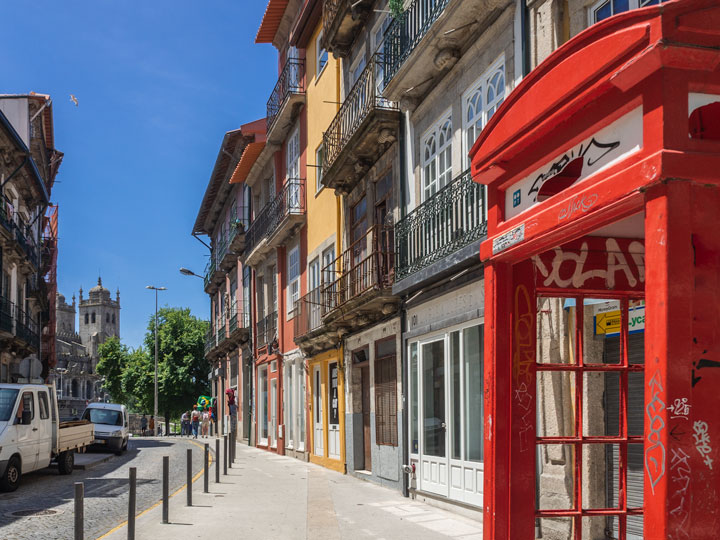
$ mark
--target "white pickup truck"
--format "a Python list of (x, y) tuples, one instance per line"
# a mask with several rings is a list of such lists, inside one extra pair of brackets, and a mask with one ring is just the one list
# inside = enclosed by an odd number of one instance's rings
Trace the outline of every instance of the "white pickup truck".
[(37, 384), (0, 384), (0, 491), (14, 491), (19, 485), (21, 475), (29, 472), (47, 467), (52, 460), (56, 460), (60, 474), (69, 474), (73, 471), (75, 451), (92, 443), (94, 439), (94, 425), (88, 421), (59, 422), (57, 402), (54, 387)]

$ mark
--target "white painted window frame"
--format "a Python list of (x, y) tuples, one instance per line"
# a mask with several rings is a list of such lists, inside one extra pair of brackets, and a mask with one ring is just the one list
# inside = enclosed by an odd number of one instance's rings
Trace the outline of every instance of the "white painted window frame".
[[(295, 315), (295, 303), (300, 297), (300, 278), (301, 274), (300, 269), (300, 252), (299, 245), (296, 245), (289, 250), (287, 256), (287, 321), (292, 320)], [(291, 273), (292, 265), (292, 259), (295, 254), (297, 257), (297, 273), (294, 277)], [(295, 286), (297, 288), (296, 292), (292, 292)]]
[[(321, 43), (323, 36), (322, 30), (316, 39), (315, 44), (316, 73), (316, 82), (322, 74), (329, 63), (329, 55), (327, 50), (323, 48)], [(324, 52), (325, 59), (325, 63), (321, 66), (320, 65), (322, 56)]]
[[(448, 108), (439, 118), (422, 136), (420, 147), (421, 177), (421, 201), (424, 202), (430, 198), (441, 189), (452, 181), (452, 159), (453, 125), (452, 110)], [(443, 130), (449, 121), (450, 126), (449, 134), (444, 144), (440, 145), (440, 137)], [(445, 151), (449, 159), (442, 172), (439, 168), (440, 158)], [(434, 137), (435, 146), (429, 157), (426, 157), (426, 147)], [(427, 182), (429, 165), (434, 167), (435, 175), (431, 183)], [(441, 186), (441, 177), (449, 173), (449, 176)]]

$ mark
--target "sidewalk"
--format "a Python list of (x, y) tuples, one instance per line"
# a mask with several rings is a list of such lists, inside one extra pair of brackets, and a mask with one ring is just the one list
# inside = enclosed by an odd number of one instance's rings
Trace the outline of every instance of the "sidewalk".
[[(482, 523), (402, 497), (394, 491), (308, 463), (238, 444), (236, 460), (226, 477), (221, 474), (221, 484), (215, 484), (214, 466), (210, 470), (210, 493), (202, 494), (203, 480), (200, 476), (193, 486), (193, 508), (185, 507), (186, 495), (183, 488), (170, 499), (170, 524), (162, 524), (162, 505), (157, 506), (136, 518), (136, 538), (157, 540), (200, 539), (222, 540), (227, 539), (310, 539), (314, 540), (355, 539), (387, 539), (410, 538), (414, 540), (448, 539), (465, 540), (482, 540)], [(127, 529), (124, 525), (102, 539), (126, 540)]]

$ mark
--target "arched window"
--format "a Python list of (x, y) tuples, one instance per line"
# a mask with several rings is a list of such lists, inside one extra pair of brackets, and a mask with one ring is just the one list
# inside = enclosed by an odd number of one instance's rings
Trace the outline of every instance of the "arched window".
[(110, 321), (110, 314), (108, 313), (106, 313), (106, 323), (109, 323)]
[(96, 316), (95, 312), (92, 312), (91, 317), (91, 322), (94, 323), (96, 322)]
[(504, 70), (504, 66), (500, 66), (491, 76), (488, 82), (486, 101), (487, 103), (487, 115), (485, 121), (487, 122), (503, 101), (504, 99), (505, 87)]
[(451, 182), (452, 176), (452, 118), (448, 114), (429, 130), (424, 140), (422, 148), (423, 168), (423, 202)]
[(112, 314), (112, 324), (115, 324), (116, 320), (115, 319), (115, 314)]
[(89, 316), (86, 312), (85, 317), (85, 321), (84, 319), (85, 324), (88, 324), (89, 322)]

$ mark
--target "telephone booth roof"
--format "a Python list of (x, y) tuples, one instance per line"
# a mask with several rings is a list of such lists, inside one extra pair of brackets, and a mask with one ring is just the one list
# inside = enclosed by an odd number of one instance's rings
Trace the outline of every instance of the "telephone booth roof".
[[(673, 179), (687, 179), (718, 184), (720, 165), (720, 138), (693, 132), (693, 113), (716, 114), (720, 103), (720, 6), (716, 0), (676, 0), (658, 6), (625, 12), (590, 27), (555, 51), (517, 86), (486, 126), (471, 150), (473, 179), (488, 186), (488, 240), (481, 245), (481, 259), (516, 260), (585, 234), (644, 213), (643, 192), (651, 185)], [(720, 122), (720, 117), (710, 116), (712, 122)]]

